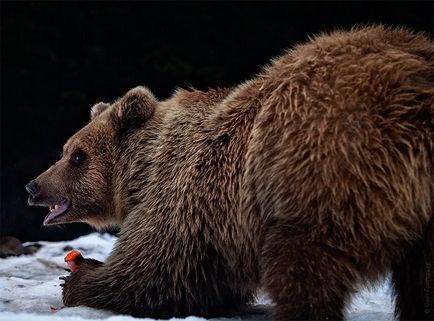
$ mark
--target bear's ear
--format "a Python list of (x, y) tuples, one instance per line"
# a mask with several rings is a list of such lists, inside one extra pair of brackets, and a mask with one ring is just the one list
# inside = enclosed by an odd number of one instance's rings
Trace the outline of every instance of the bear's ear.
[(99, 115), (108, 108), (110, 107), (110, 105), (105, 103), (100, 102), (100, 103), (95, 104), (91, 109), (91, 119), (92, 121), (95, 117)]
[(153, 115), (157, 102), (156, 98), (154, 96), (146, 87), (139, 86), (130, 90), (121, 98), (117, 102), (115, 108), (112, 113), (112, 123), (118, 130), (123, 131), (133, 128), (138, 126), (147, 120)]

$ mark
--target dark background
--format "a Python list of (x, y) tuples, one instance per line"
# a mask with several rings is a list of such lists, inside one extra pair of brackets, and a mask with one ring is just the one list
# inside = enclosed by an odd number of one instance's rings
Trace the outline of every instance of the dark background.
[(278, 55), (296, 43), (306, 41), (308, 36), (336, 28), (375, 22), (407, 27), (432, 34), (433, 22), (433, 2), (301, 2), (269, 3), (247, 2), (239, 3), (61, 2), (7, 2), (1, 1), (1, 199), (0, 234), (16, 236), (22, 240), (55, 240), (72, 238), (91, 230), (87, 226), (77, 224), (51, 229), (40, 226), (47, 209), (27, 207), (24, 185), (57, 160), (63, 144), (68, 137), (88, 122), (90, 106), (99, 101), (112, 101), (129, 89), (139, 84), (146, 85), (161, 99), (168, 97), (177, 86), (185, 87), (190, 85), (200, 88), (235, 85), (251, 77), (272, 57)]

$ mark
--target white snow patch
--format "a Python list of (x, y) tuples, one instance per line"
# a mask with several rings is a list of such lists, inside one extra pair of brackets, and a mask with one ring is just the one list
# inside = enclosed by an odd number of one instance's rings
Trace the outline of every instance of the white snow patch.
[[(44, 321), (48, 319), (52, 321), (86, 321), (93, 320), (118, 321), (152, 320), (148, 318), (140, 319), (122, 315), (116, 315), (110, 312), (84, 307), (65, 308), (57, 311), (52, 311), (49, 306), (58, 307), (63, 306), (58, 277), (62, 275), (66, 275), (64, 257), (66, 253), (63, 248), (68, 245), (81, 251), (84, 256), (103, 261), (107, 258), (117, 237), (106, 234), (93, 233), (71, 241), (55, 242), (39, 242), (42, 246), (36, 254), (0, 259), (0, 321)], [(354, 297), (347, 308), (346, 319), (350, 321), (393, 321), (393, 305), (389, 282), (385, 281), (372, 290), (362, 289)], [(217, 321), (265, 321), (271, 319), (268, 315), (262, 313), (246, 315), (229, 319), (225, 318), (213, 319)], [(270, 307), (271, 302), (266, 295), (262, 295), (257, 300), (258, 308)], [(173, 321), (177, 320), (198, 321), (206, 319), (191, 316), (184, 319), (171, 318)]]

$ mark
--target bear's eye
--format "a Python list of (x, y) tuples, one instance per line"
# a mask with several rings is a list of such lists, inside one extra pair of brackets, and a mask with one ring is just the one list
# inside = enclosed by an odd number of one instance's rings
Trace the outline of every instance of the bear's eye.
[(77, 166), (81, 165), (84, 161), (86, 157), (85, 153), (81, 151), (73, 152), (70, 158), (70, 161), (72, 165)]

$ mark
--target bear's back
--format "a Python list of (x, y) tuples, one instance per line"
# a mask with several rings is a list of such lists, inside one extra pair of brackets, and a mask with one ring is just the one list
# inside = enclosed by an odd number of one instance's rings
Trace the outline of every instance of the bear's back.
[(365, 244), (379, 245), (386, 240), (412, 239), (430, 217), (432, 179), (426, 173), (430, 172), (432, 149), (432, 120), (434, 116), (433, 99), (434, 95), (432, 72), (434, 65), (434, 51), (432, 42), (422, 36), (400, 29), (388, 29), (378, 26), (353, 31), (348, 33), (338, 32), (321, 36), (279, 58), (259, 76), (263, 102), (256, 120), (248, 150), (245, 180), (255, 204), (243, 204), (247, 211), (257, 211), (260, 216), (290, 224), (301, 230), (310, 229), (312, 240), (331, 239), (335, 246), (357, 255)]

